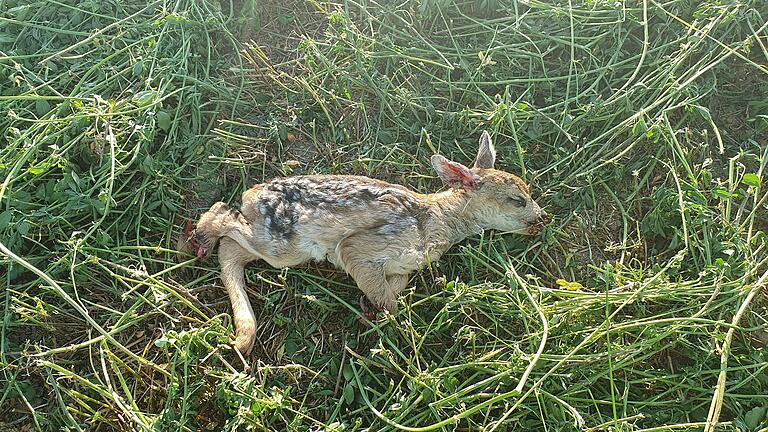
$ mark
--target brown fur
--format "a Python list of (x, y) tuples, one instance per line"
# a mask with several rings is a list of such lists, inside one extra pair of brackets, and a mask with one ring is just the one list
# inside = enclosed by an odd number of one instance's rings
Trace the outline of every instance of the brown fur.
[(495, 151), (488, 135), (484, 132), (475, 164), (471, 169), (435, 154), (431, 162), (440, 177), (452, 189), (434, 194), (419, 194), (404, 187), (365, 177), (351, 176), (301, 176), (277, 179), (255, 186), (243, 193), (240, 212), (232, 210), (224, 203), (217, 203), (199, 219), (194, 236), (199, 256), (205, 256), (217, 243), (222, 279), (232, 302), (236, 333), (235, 347), (242, 353), (250, 352), (255, 336), (255, 318), (245, 290), (244, 265), (260, 258), (276, 268), (292, 267), (310, 260), (327, 260), (346, 271), (372, 303), (393, 312), (397, 309), (397, 298), (408, 282), (410, 273), (431, 261), (435, 261), (454, 244), (485, 229), (537, 234), (548, 221), (548, 216), (531, 198), (528, 186), (514, 175), (494, 169)]

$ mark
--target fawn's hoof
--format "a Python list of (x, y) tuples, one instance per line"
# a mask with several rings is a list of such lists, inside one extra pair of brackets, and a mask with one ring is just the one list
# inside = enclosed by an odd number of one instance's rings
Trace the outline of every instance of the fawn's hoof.
[(255, 339), (255, 335), (250, 333), (246, 334), (238, 334), (235, 339), (234, 346), (243, 356), (248, 355), (251, 351), (253, 347)]

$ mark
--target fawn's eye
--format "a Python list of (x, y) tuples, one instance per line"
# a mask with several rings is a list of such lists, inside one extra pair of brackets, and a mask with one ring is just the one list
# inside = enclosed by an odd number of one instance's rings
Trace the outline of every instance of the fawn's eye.
[(520, 196), (510, 196), (509, 199), (516, 207), (523, 208), (527, 206), (527, 201), (524, 197)]

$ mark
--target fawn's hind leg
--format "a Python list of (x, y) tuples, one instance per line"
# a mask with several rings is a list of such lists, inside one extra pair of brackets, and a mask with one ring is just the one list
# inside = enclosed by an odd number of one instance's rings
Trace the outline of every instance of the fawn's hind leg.
[(235, 346), (238, 351), (243, 354), (248, 354), (252, 348), (255, 338), (256, 325), (254, 313), (247, 295), (244, 274), (244, 268), (247, 263), (258, 259), (244, 249), (234, 240), (225, 237), (220, 240), (218, 254), (221, 270), (221, 279), (228, 293), (232, 306), (236, 337)]
[(394, 314), (397, 310), (397, 297), (407, 284), (409, 279), (408, 275), (398, 274), (386, 274), (384, 270), (384, 263), (373, 246), (378, 239), (371, 239), (369, 235), (357, 234), (344, 239), (337, 247), (337, 254), (340, 262), (345, 271), (350, 275), (372, 303), (378, 307), (382, 307)]

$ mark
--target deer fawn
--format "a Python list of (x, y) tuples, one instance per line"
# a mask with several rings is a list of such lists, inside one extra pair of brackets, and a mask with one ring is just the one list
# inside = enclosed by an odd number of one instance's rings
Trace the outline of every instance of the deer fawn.
[(361, 176), (319, 175), (278, 178), (255, 186), (243, 193), (240, 211), (233, 210), (220, 201), (201, 216), (188, 242), (188, 248), (194, 249), (198, 258), (204, 258), (217, 244), (222, 280), (232, 304), (236, 334), (235, 346), (242, 353), (249, 353), (255, 340), (255, 317), (246, 292), (243, 266), (260, 258), (276, 268), (295, 266), (311, 260), (328, 260), (348, 273), (372, 303), (391, 312), (396, 312), (398, 295), (407, 285), (410, 273), (437, 259), (453, 245), (467, 237), (489, 229), (533, 235), (538, 234), (550, 218), (531, 197), (529, 187), (515, 175), (494, 169), (496, 152), (488, 132), (483, 132), (474, 166), (470, 168), (439, 155), (432, 156), (431, 165), (450, 190), (432, 194), (420, 194), (401, 186)]

